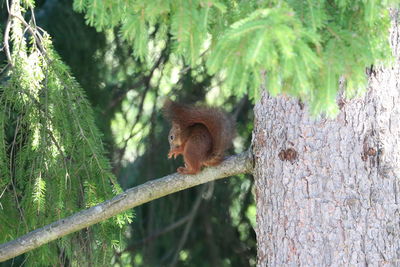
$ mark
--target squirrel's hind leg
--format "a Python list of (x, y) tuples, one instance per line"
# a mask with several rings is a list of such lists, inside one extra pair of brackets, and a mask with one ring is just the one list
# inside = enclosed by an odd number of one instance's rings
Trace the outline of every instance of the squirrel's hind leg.
[(185, 174), (195, 174), (199, 172), (200, 172), (204, 159), (206, 153), (202, 147), (195, 147), (195, 144), (191, 144), (189, 141), (185, 149), (184, 156), (185, 167), (180, 167), (176, 170), (180, 173)]
[(179, 167), (177, 170), (178, 173), (185, 174), (195, 174), (201, 171), (201, 164), (195, 157), (191, 157), (190, 154), (188, 156), (187, 154), (184, 160), (185, 160), (185, 167)]

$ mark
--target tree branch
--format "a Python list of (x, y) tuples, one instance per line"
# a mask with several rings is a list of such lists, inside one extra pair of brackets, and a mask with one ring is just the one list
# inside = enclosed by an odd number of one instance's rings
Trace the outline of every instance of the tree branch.
[(245, 152), (228, 158), (218, 166), (211, 168), (207, 168), (197, 175), (188, 175), (172, 174), (159, 179), (149, 181), (143, 184), (127, 190), (123, 193), (116, 196), (112, 199), (87, 209), (43, 227), (35, 230), (21, 237), (9, 242), (0, 245), (0, 262), (17, 256), (56, 239), (87, 227), (116, 215), (124, 211), (161, 197), (201, 184), (218, 179), (234, 175), (246, 173), (251, 173), (253, 167), (252, 160), (252, 156), (250, 151)]

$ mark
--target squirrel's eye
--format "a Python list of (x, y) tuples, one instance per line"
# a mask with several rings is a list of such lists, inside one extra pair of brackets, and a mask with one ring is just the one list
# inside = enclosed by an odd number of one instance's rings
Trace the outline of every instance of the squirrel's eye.
[(175, 138), (173, 137), (175, 136), (171, 135), (169, 136), (170, 140), (173, 140)]

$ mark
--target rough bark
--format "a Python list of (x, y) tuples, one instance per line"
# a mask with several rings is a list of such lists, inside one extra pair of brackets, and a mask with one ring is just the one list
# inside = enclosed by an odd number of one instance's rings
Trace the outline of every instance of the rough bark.
[(399, 182), (400, 172), (400, 86), (399, 61), (398, 57), (399, 35), (396, 19), (390, 36), (396, 59), (393, 67), (374, 69), (369, 75), (369, 84), (366, 94), (351, 100), (340, 100), (341, 113), (334, 119), (313, 119), (308, 114), (307, 107), (293, 99), (285, 97), (271, 98), (265, 92), (255, 108), (255, 127), (253, 139), (253, 148), (255, 164), (254, 174), (256, 187), (257, 221), (258, 266), (400, 266)]
[(230, 157), (223, 162), (218, 166), (211, 168), (207, 168), (197, 175), (188, 175), (172, 174), (165, 177), (147, 182), (139, 186), (130, 189), (112, 199), (53, 223), (31, 232), (15, 240), (0, 245), (0, 262), (14, 257), (68, 234), (82, 229), (111, 217), (126, 210), (158, 198), (201, 184), (218, 179), (231, 176), (238, 174), (251, 172), (252, 168), (252, 158), (249, 152)]

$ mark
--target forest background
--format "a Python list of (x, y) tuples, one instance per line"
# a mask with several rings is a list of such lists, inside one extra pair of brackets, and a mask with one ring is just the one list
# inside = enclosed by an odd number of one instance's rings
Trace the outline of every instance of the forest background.
[[(19, 168), (28, 162), (39, 169), (47, 169), (42, 174), (42, 180), (30, 175), (23, 181), (7, 183), (4, 175), (2, 179), (1, 220), (2, 226), (26, 216), (25, 223), (0, 228), (1, 241), (5, 242), (85, 207), (93, 205), (109, 198), (116, 193), (147, 181), (174, 172), (183, 160), (168, 160), (167, 155), (169, 147), (167, 137), (169, 126), (160, 112), (163, 99), (167, 95), (183, 103), (206, 103), (221, 106), (236, 117), (238, 133), (235, 151), (242, 151), (249, 146), (253, 119), (251, 103), (246, 97), (238, 97), (228, 94), (220, 95), (218, 85), (200, 64), (190, 68), (182, 59), (169, 54), (173, 47), (171, 36), (157, 49), (156, 56), (151, 62), (135, 56), (134, 48), (118, 28), (99, 31), (85, 22), (85, 15), (74, 10), (71, 1), (48, 1), (35, 1), (34, 11), (36, 23), (50, 35), (56, 52), (65, 65), (59, 65), (72, 75), (83, 90), (78, 97), (86, 98), (93, 111), (79, 110), (78, 119), (90, 128), (92, 118), (99, 131), (93, 144), (103, 146), (105, 156), (102, 160), (111, 162), (111, 166), (101, 162), (104, 173), (112, 172), (121, 187), (100, 189), (99, 181), (72, 181), (70, 187), (59, 188), (62, 182), (42, 184), (54, 174), (62, 180), (77, 178), (65, 178), (65, 172), (56, 169), (66, 165), (45, 166), (37, 159), (53, 153), (43, 142), (44, 153), (39, 147), (35, 153), (28, 152), (32, 158), (23, 160), (13, 168)], [(126, 223), (126, 218), (121, 218), (72, 235), (59, 242), (55, 242), (4, 263), (0, 266), (19, 265), (23, 263), (45, 266), (55, 264), (82, 264), (84, 259), (93, 264), (109, 266), (110, 262), (119, 266), (160, 266), (172, 263), (181, 266), (255, 266), (256, 252), (254, 227), (255, 221), (255, 206), (251, 191), (253, 180), (243, 175), (207, 186), (202, 186), (171, 195), (136, 208), (127, 228), (119, 228)], [(29, 104), (22, 99), (20, 109), (11, 107), (6, 116), (12, 116), (5, 133), (5, 138), (11, 145), (17, 133), (16, 122), (22, 113), (34, 112), (35, 106), (31, 108), (21, 107)], [(6, 1), (2, 1), (0, 11), (3, 34), (8, 16)], [(10, 202), (14, 200), (13, 191), (17, 191), (23, 214), (6, 199), (10, 192)], [(60, 109), (61, 113), (74, 108), (61, 96)], [(60, 192), (64, 191), (62, 199), (69, 198), (71, 203), (66, 202), (60, 208), (56, 197)], [(65, 138), (62, 142), (80, 143), (73, 140), (81, 138), (71, 129), (69, 140)], [(91, 175), (102, 174), (95, 166), (83, 175), (84, 179)], [(3, 64), (1, 77), (3, 85), (9, 81)], [(74, 119), (74, 115), (64, 113), (65, 124)], [(3, 48), (0, 55), (0, 62), (8, 61)], [(155, 28), (151, 34), (152, 38), (164, 29)], [(32, 17), (28, 7), (26, 17)], [(13, 179), (20, 177), (24, 174), (16, 174)], [(69, 170), (74, 168), (72, 163)]]

